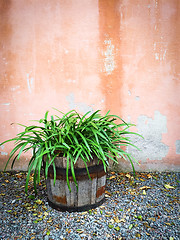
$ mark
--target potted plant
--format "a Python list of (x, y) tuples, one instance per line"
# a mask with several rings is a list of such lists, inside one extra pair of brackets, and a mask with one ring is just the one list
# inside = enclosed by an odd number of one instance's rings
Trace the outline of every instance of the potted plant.
[(27, 194), (30, 175), (33, 169), (34, 173), (34, 185), (35, 193), (37, 193), (36, 184), (40, 182), (42, 166), (43, 167), (46, 180), (49, 205), (59, 210), (80, 211), (89, 209), (100, 205), (104, 200), (106, 177), (106, 171), (109, 164), (109, 159), (118, 164), (117, 159), (121, 157), (130, 161), (134, 172), (135, 172), (134, 166), (132, 160), (136, 161), (129, 153), (122, 149), (122, 146), (126, 146), (130, 145), (136, 148), (131, 142), (128, 135), (135, 134), (140, 135), (134, 132), (129, 132), (129, 128), (134, 124), (128, 124), (119, 117), (115, 115), (110, 115), (109, 111), (102, 117), (99, 110), (93, 113), (88, 112), (82, 116), (74, 110), (70, 111), (65, 114), (55, 108), (62, 116), (52, 116), (48, 121), (48, 110), (45, 114), (45, 117), (37, 121), (37, 125), (26, 126), (22, 125), (25, 129), (14, 138), (4, 141), (1, 145), (11, 141), (15, 142), (15, 146), (11, 152), (5, 167), (5, 171), (11, 159), (12, 161), (11, 168), (13, 168), (15, 162), (20, 159), (21, 154), (26, 152), (32, 149), (32, 156), (29, 162), (25, 188)]

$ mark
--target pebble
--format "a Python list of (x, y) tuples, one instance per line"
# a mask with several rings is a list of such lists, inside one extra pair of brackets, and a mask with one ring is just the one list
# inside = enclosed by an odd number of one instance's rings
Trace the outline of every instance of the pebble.
[[(18, 180), (14, 172), (8, 174), (0, 172), (0, 182), (1, 186), (0, 199), (0, 213), (2, 217), (0, 219), (0, 239), (35, 239), (54, 240), (58, 239), (63, 240), (119, 240), (143, 239), (156, 240), (161, 239), (174, 240), (179, 239), (178, 233), (180, 221), (178, 217), (179, 201), (179, 173), (149, 173), (154, 177), (148, 178), (146, 173), (139, 174), (138, 178), (134, 180), (135, 184), (133, 185), (129, 178), (122, 174), (121, 175), (115, 174), (113, 180), (107, 180), (107, 191), (113, 195), (107, 197), (105, 202), (102, 206), (90, 211), (78, 213), (59, 212), (49, 207), (46, 196), (46, 191), (44, 182), (38, 186), (38, 195), (35, 199), (31, 199), (23, 193), (25, 182), (25, 173), (17, 173), (23, 177)], [(138, 189), (144, 186), (151, 187), (146, 190), (146, 195), (143, 195), (143, 191)], [(173, 189), (165, 189), (164, 184), (168, 184), (174, 187)], [(123, 184), (119, 184), (120, 177), (124, 179)], [(43, 202), (39, 204), (34, 201), (39, 199)], [(113, 174), (108, 174), (109, 178)], [(132, 173), (129, 174), (133, 177)], [(142, 177), (144, 181), (141, 181)]]

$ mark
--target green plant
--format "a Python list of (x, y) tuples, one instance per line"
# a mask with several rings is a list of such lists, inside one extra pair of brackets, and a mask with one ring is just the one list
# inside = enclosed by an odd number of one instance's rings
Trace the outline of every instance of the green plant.
[[(43, 155), (47, 156), (44, 164), (45, 176), (47, 179), (48, 169), (52, 164), (54, 172), (54, 184), (56, 180), (56, 169), (54, 160), (58, 155), (62, 155), (67, 158), (66, 177), (68, 186), (70, 190), (69, 178), (68, 176), (70, 167), (75, 184), (77, 185), (74, 166), (79, 157), (83, 160), (89, 177), (90, 179), (87, 163), (95, 154), (103, 163), (105, 172), (109, 164), (109, 159), (110, 159), (118, 164), (117, 158), (122, 157), (130, 161), (134, 172), (135, 172), (134, 166), (132, 160), (136, 160), (127, 152), (122, 149), (121, 146), (126, 146), (130, 145), (138, 149), (135, 145), (132, 144), (128, 135), (134, 134), (141, 136), (134, 132), (129, 132), (128, 129), (134, 124), (128, 124), (119, 117), (115, 115), (110, 115), (108, 111), (104, 117), (100, 115), (99, 110), (93, 113), (88, 112), (82, 116), (74, 110), (70, 111), (65, 114), (55, 108), (63, 117), (56, 116), (58, 115), (52, 116), (48, 121), (48, 110), (45, 114), (45, 117), (37, 121), (38, 125), (25, 126), (20, 124), (26, 129), (22, 132), (21, 132), (14, 138), (7, 140), (0, 144), (1, 145), (11, 141), (15, 141), (15, 146), (11, 152), (5, 167), (5, 171), (11, 159), (13, 159), (11, 166), (13, 169), (14, 164), (20, 157), (23, 152), (26, 152), (32, 149), (32, 156), (29, 162), (25, 190), (27, 194), (28, 184), (30, 176), (32, 170), (34, 170), (34, 188), (37, 193), (36, 185), (40, 180), (40, 176), (43, 160)], [(122, 123), (118, 123), (120, 119)]]

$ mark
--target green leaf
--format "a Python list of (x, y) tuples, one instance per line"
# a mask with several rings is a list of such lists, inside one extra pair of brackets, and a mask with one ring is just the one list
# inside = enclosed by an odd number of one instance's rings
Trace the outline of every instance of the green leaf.
[(76, 186), (78, 192), (78, 185), (76, 180), (74, 168), (73, 161), (73, 156), (72, 158), (71, 154), (69, 154), (71, 163), (71, 170), (72, 176)]
[(120, 227), (118, 226), (114, 228), (117, 232), (118, 231), (120, 230)]
[(131, 230), (132, 229), (134, 225), (132, 224), (129, 225), (129, 230)]
[(106, 171), (109, 164), (109, 159), (118, 164), (118, 159), (122, 157), (123, 158), (130, 161), (134, 174), (135, 174), (134, 162), (139, 163), (132, 155), (121, 148), (124, 146), (131, 146), (138, 149), (134, 144), (132, 144), (129, 136), (133, 135), (142, 136), (135, 132), (129, 131), (129, 127), (136, 126), (133, 124), (129, 124), (116, 115), (111, 115), (109, 110), (103, 117), (100, 113), (100, 109), (92, 113), (89, 111), (82, 116), (74, 110), (64, 113), (56, 109), (62, 116), (53, 115), (48, 121), (49, 110), (45, 112), (44, 118), (34, 121), (39, 124), (27, 126), (20, 124), (19, 125), (25, 129), (22, 132), (18, 133), (16, 137), (5, 141), (0, 144), (0, 146), (9, 142), (14, 142), (14, 147), (11, 151), (5, 167), (5, 170), (12, 159), (11, 167), (13, 168), (17, 160), (21, 160), (22, 154), (32, 150), (32, 156), (29, 162), (25, 190), (27, 193), (31, 170), (35, 172), (33, 179), (35, 192), (36, 190), (36, 184), (40, 182), (43, 160), (44, 158), (44, 166), (45, 178), (47, 178), (49, 166), (52, 166), (54, 173), (54, 184), (56, 180), (56, 167), (54, 162), (56, 157), (57, 152), (68, 158), (67, 159), (66, 178), (68, 187), (70, 190), (69, 173), (69, 165), (70, 167), (73, 179), (77, 186), (74, 167), (79, 157), (83, 159), (89, 178), (90, 178), (89, 169), (88, 171), (87, 163), (92, 159), (94, 155), (103, 162), (104, 170)]
[(35, 196), (34, 195), (29, 195), (28, 198), (33, 199), (31, 200), (35, 199)]
[(115, 227), (111, 224), (110, 224), (107, 226), (111, 229)]
[(136, 217), (140, 220), (142, 220), (142, 216), (140, 215)]
[(71, 187), (70, 186), (68, 174), (69, 172), (69, 153), (67, 153), (67, 160), (66, 173), (66, 179), (69, 190), (71, 193)]

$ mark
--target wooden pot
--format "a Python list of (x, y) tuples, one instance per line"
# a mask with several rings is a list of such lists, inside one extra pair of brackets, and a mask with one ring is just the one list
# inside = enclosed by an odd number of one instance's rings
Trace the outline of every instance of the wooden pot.
[(96, 207), (100, 205), (104, 202), (105, 196), (106, 174), (102, 162), (98, 163), (97, 157), (94, 157), (94, 159), (87, 163), (89, 171), (91, 177), (91, 181), (89, 178), (84, 163), (81, 158), (78, 159), (74, 167), (75, 174), (78, 186), (78, 192), (76, 186), (72, 177), (71, 171), (69, 168), (69, 177), (71, 192), (69, 190), (66, 180), (66, 168), (67, 158), (63, 157), (55, 157), (56, 173), (56, 182), (54, 186), (54, 177), (53, 168), (51, 165), (48, 171), (48, 177), (46, 181), (48, 201), (50, 206), (55, 209), (61, 211), (67, 211), (71, 212), (76, 211), (85, 211)]

